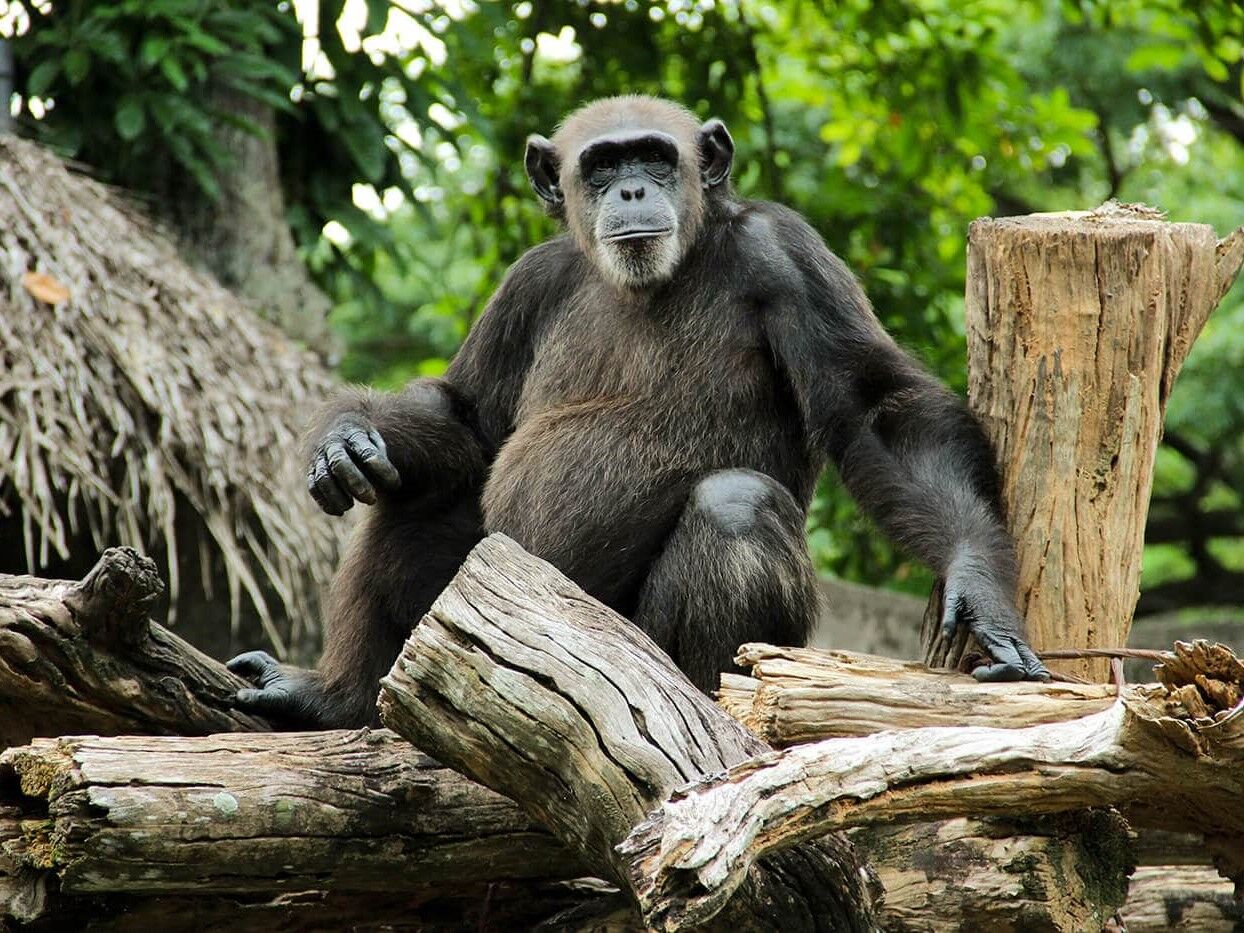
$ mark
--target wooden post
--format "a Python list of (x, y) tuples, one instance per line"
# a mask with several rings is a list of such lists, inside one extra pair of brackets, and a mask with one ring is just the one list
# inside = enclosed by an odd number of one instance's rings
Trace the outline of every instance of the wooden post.
[[(1144, 527), (1156, 451), (1168, 396), (1193, 341), (1244, 263), (1244, 227), (1220, 241), (1209, 225), (1167, 222), (1153, 209), (1110, 203), (1094, 211), (979, 220), (970, 226), (966, 304), (970, 404), (994, 446), (1002, 474), (1002, 501), (1019, 557), (1018, 603), (1035, 649), (1124, 646), (1137, 600)], [(931, 664), (955, 666), (962, 661), (966, 645), (943, 643), (935, 623), (941, 611), (935, 604), (925, 618), (925, 657)], [(1107, 660), (1051, 662), (1050, 668), (1101, 682), (1108, 678)]]

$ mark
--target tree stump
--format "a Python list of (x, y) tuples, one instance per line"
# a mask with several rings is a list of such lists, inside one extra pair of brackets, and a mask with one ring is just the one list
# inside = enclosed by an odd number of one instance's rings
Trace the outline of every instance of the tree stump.
[[(978, 220), (970, 226), (966, 306), (970, 405), (993, 443), (1002, 476), (1001, 499), (1019, 555), (1018, 602), (1034, 649), (1124, 646), (1137, 600), (1145, 518), (1166, 402), (1194, 339), (1244, 263), (1244, 227), (1220, 241), (1209, 225), (1165, 222), (1157, 210), (1111, 203), (1093, 211)], [(940, 586), (923, 625), (926, 660), (935, 665), (959, 666), (968, 646), (944, 643), (938, 630)], [(1051, 662), (1050, 668), (1099, 682), (1108, 679), (1108, 660)]]

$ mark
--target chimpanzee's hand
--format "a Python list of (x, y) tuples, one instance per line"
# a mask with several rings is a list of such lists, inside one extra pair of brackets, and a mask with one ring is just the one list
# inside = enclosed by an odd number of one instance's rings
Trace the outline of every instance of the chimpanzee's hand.
[(323, 689), (316, 672), (281, 664), (264, 651), (250, 651), (232, 658), (226, 665), (230, 671), (255, 685), (255, 688), (239, 689), (235, 699), (236, 706), (243, 711), (267, 718), (279, 729), (318, 729), (330, 727), (324, 720)]
[(1026, 642), (1021, 617), (997, 580), (987, 562), (966, 557), (953, 562), (947, 574), (944, 593), (942, 628), (946, 639), (953, 638), (960, 625), (967, 624), (976, 640), (991, 656), (995, 663), (978, 667), (972, 673), (980, 681), (1050, 680), (1050, 674)]
[(339, 417), (331, 426), (313, 453), (307, 476), (309, 491), (319, 506), (330, 515), (340, 515), (352, 507), (355, 500), (370, 504), (377, 502), (377, 491), (393, 492), (400, 486), (400, 475), (387, 455), (384, 440), (372, 424), (362, 415), (348, 414)]

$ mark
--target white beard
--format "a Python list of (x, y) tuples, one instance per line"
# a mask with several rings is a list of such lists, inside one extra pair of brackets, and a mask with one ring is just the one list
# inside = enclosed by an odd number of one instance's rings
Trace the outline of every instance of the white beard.
[(661, 283), (671, 278), (681, 258), (677, 230), (657, 238), (628, 242), (612, 243), (597, 241), (597, 266), (611, 283), (624, 288), (641, 288)]

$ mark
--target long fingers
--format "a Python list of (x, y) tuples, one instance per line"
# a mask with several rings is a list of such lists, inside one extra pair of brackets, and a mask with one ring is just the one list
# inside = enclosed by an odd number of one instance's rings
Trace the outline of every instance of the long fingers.
[(953, 640), (960, 623), (960, 608), (961, 598), (957, 591), (948, 585), (945, 590), (943, 597), (943, 611), (941, 625), (943, 637), (948, 641)]
[(323, 510), (334, 515), (340, 515), (352, 507), (355, 500), (374, 505), (378, 497), (377, 489), (390, 492), (400, 488), (400, 475), (388, 457), (384, 441), (377, 431), (358, 425), (348, 425), (329, 435), (310, 466), (307, 479), (309, 492)]
[(255, 650), (240, 654), (226, 662), (227, 669), (236, 675), (251, 682), (262, 686), (276, 674), (279, 668), (278, 662), (265, 651)]
[(1024, 663), (1026, 678), (1034, 680), (1047, 681), (1051, 680), (1051, 674), (1035, 653), (1023, 640), (1016, 642), (1016, 647), (1019, 652)]
[(388, 457), (385, 442), (379, 433), (374, 428), (365, 432), (361, 430), (351, 434), (346, 438), (347, 447), (371, 480), (383, 490), (393, 492), (401, 486), (400, 474)]
[(339, 516), (352, 507), (354, 501), (349, 494), (339, 486), (329, 467), (326, 455), (322, 450), (315, 458), (308, 470), (307, 477), (308, 490), (321, 509), (331, 515)]

